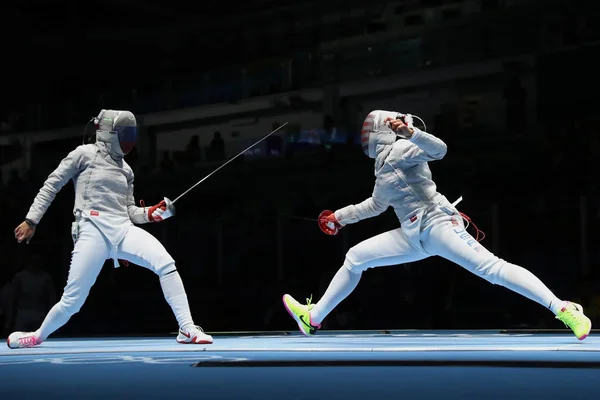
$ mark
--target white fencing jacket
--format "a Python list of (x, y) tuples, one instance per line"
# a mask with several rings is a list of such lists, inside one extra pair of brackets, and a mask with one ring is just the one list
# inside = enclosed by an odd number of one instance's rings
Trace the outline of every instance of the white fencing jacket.
[(420, 222), (424, 213), (435, 207), (440, 207), (447, 210), (449, 214), (458, 214), (457, 210), (444, 196), (437, 192), (436, 185), (433, 181), (428, 162), (441, 159), (446, 155), (447, 145), (439, 138), (413, 127), (414, 133), (410, 139), (399, 139), (390, 145), (378, 146), (378, 152), (375, 161), (375, 172), (376, 180), (372, 196), (358, 204), (348, 206), (335, 211), (335, 217), (341, 225), (355, 223), (361, 220), (379, 215), (392, 206), (405, 232), (412, 239), (417, 242), (420, 231)]
[(134, 174), (131, 168), (121, 157), (115, 156), (115, 152), (111, 152), (111, 148), (115, 143), (98, 136), (96, 143), (79, 146), (65, 157), (58, 166), (48, 177), (35, 198), (30, 208), (26, 218), (36, 224), (40, 222), (56, 195), (69, 180), (73, 180), (75, 190), (74, 215), (79, 215), (90, 220), (98, 227), (115, 248), (121, 242), (132, 224), (142, 224), (150, 222), (145, 208), (135, 206), (134, 191)]

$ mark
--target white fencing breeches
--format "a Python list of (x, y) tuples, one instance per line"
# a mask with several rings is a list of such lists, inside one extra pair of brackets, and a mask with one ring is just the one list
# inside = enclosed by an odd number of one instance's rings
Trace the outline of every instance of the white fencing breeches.
[(343, 269), (360, 276), (366, 269), (382, 266), (395, 265), (418, 261), (433, 256), (439, 256), (455, 263), (478, 276), (494, 284), (503, 286), (549, 308), (555, 313), (560, 309), (562, 302), (536, 277), (530, 272), (519, 266), (507, 262), (499, 258), (480, 245), (465, 229), (462, 218), (458, 216), (451, 216), (442, 212), (434, 212), (432, 216), (428, 217), (417, 244), (412, 243), (401, 228), (395, 229), (370, 238), (351, 248), (348, 252), (343, 266), (330, 285), (323, 297), (315, 306), (311, 313), (312, 320), (319, 323), (351, 292), (358, 283), (359, 278), (349, 279)]
[[(37, 333), (38, 337), (43, 340), (63, 325), (76, 313), (81, 309), (106, 260), (114, 256), (112, 245), (94, 224), (86, 219), (82, 219), (79, 226), (79, 236), (73, 249), (71, 263), (66, 286), (60, 300), (49, 312)], [(174, 260), (159, 241), (153, 236), (139, 227), (131, 226), (125, 237), (116, 249), (118, 259), (126, 260), (149, 269), (161, 277), (176, 272)]]

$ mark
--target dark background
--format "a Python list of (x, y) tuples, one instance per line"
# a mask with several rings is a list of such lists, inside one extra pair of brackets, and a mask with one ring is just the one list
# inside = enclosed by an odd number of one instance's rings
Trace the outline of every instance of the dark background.
[[(177, 216), (163, 223), (143, 226), (160, 240), (176, 260), (188, 294), (195, 321), (210, 332), (296, 329), (280, 303), (283, 292), (318, 300), (352, 244), (400, 225), (392, 211), (343, 229), (337, 237), (324, 236), (313, 222), (292, 217), (315, 218), (324, 208), (333, 210), (368, 198), (374, 185), (373, 165), (355, 141), (362, 120), (376, 99), (390, 99), (383, 108), (420, 114), (405, 98), (435, 90), (451, 93), (442, 106), (425, 111), (429, 131), (449, 144), (446, 159), (430, 164), (439, 191), (452, 201), (462, 194), (460, 208), (488, 235), (483, 244), (502, 258), (533, 271), (561, 298), (580, 302), (594, 323), (599, 319), (598, 272), (598, 136), (597, 79), (600, 32), (595, 24), (600, 8), (594, 1), (412, 1), (290, 1), (116, 2), (22, 2), (3, 5), (3, 72), (0, 148), (0, 240), (1, 334), (36, 328), (61, 293), (66, 280), (72, 247), (70, 232), (73, 191), (71, 183), (57, 196), (29, 245), (17, 245), (13, 233), (48, 174), (69, 151), (81, 143), (84, 124), (102, 108), (131, 110), (138, 116), (142, 133), (136, 151), (127, 157), (136, 174), (136, 198), (153, 205), (165, 196), (174, 198), (234, 154), (235, 132), (223, 131), (225, 155), (209, 144), (214, 133), (208, 126), (242, 116), (282, 123), (282, 116), (309, 111), (320, 116), (319, 124), (308, 122), (300, 128), (323, 133), (317, 144), (295, 139), (292, 126), (266, 147), (278, 151), (246, 156), (224, 168), (177, 203)], [(326, 329), (392, 329), (562, 328), (546, 309), (500, 287), (493, 286), (437, 256), (414, 264), (368, 270), (356, 291), (328, 317)], [(56, 335), (151, 334), (171, 332), (178, 328), (154, 274), (135, 265), (114, 269), (108, 261), (82, 310)], [(169, 123), (170, 114), (180, 109), (204, 110), (214, 104), (234, 106), (231, 112), (211, 119), (190, 117), (187, 122)], [(182, 128), (195, 130), (204, 145), (165, 149), (164, 142), (175, 139)], [(271, 105), (257, 114), (234, 111), (259, 98), (271, 98)], [(375, 80), (405, 78), (403, 88), (376, 86)], [(341, 142), (331, 143), (322, 136), (333, 129), (348, 133)], [(163, 125), (144, 125), (147, 116), (166, 111)], [(322, 100), (307, 101), (303, 94), (316, 90), (326, 94)], [(365, 84), (369, 91), (353, 96), (344, 88)], [(247, 129), (248, 144), (269, 132)], [(450, 69), (463, 77), (435, 81)], [(481, 73), (488, 61), (495, 66), (493, 72)], [(279, 104), (275, 95), (287, 96), (288, 101)]]

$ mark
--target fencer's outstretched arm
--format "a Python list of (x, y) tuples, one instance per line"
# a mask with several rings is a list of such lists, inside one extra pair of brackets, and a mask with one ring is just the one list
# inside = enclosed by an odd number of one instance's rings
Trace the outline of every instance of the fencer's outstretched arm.
[(358, 221), (377, 216), (384, 212), (388, 207), (389, 205), (377, 200), (376, 196), (372, 196), (360, 203), (355, 205), (350, 205), (335, 211), (335, 216), (337, 220), (342, 226), (345, 225), (358, 222)]
[(440, 139), (432, 135), (417, 128), (413, 128), (413, 133), (409, 140), (416, 145), (407, 150), (403, 155), (404, 161), (411, 163), (422, 163), (436, 160), (440, 160), (446, 155), (447, 149), (447, 145)]
[(134, 178), (132, 173), (131, 177), (128, 181), (127, 209), (130, 220), (135, 224), (142, 224), (149, 223), (148, 215), (146, 209), (143, 207), (139, 207), (135, 205), (134, 190)]
[(42, 218), (57, 194), (62, 188), (66, 184), (74, 177), (83, 170), (84, 164), (84, 155), (83, 146), (79, 146), (68, 154), (60, 163), (58, 167), (50, 174), (36, 196), (26, 216), (26, 220), (33, 222), (34, 224), (38, 224)]

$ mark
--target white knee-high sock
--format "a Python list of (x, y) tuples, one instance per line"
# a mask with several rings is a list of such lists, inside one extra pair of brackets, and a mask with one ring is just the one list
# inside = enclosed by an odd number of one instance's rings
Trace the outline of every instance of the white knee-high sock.
[(536, 302), (549, 309), (556, 315), (566, 303), (556, 297), (542, 281), (529, 271), (519, 266), (507, 262), (502, 268), (500, 275), (501, 282), (495, 282), (527, 298)]
[(191, 314), (187, 297), (182, 280), (177, 270), (160, 277), (160, 283), (166, 300), (172, 309), (173, 312), (181, 329), (184, 329), (189, 326), (194, 324)]
[(363, 271), (356, 273), (352, 272), (344, 266), (342, 266), (335, 275), (323, 296), (310, 312), (311, 320), (314, 324), (320, 324), (331, 311), (355, 289), (359, 282)]
[(54, 305), (45, 318), (39, 329), (35, 332), (35, 336), (39, 338), (41, 341), (45, 341), (49, 336), (68, 322), (72, 315), (66, 311), (60, 301)]

